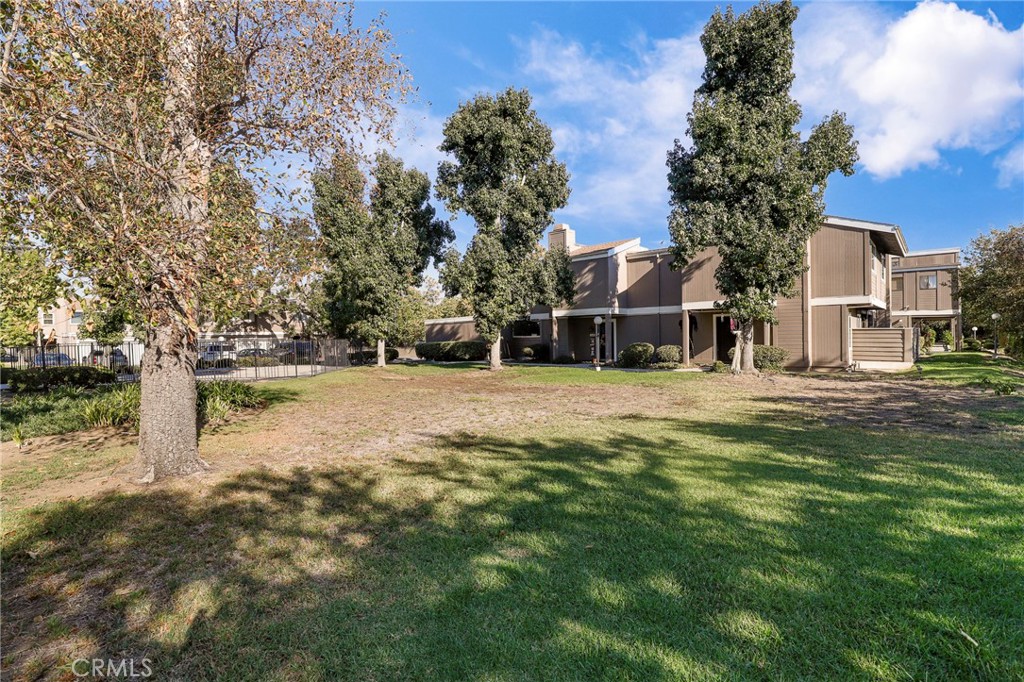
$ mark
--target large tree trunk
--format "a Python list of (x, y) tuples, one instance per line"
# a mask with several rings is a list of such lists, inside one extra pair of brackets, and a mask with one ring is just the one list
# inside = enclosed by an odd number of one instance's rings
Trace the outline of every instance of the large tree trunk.
[(149, 295), (142, 302), (148, 325), (141, 381), (139, 464), (144, 481), (195, 472), (205, 467), (199, 457), (194, 368), (196, 363), (200, 280), (205, 261), (208, 220), (208, 190), (211, 166), (210, 148), (197, 134), (195, 91), (198, 65), (198, 42), (195, 33), (194, 5), (188, 0), (173, 0), (170, 4), (171, 19), (168, 34), (168, 88), (164, 103), (170, 135), (162, 164), (168, 171), (166, 210), (180, 236), (178, 240), (186, 252), (185, 257), (168, 254), (162, 268), (154, 273)]
[(195, 332), (182, 325), (165, 325), (146, 332), (146, 349), (142, 357), (139, 456), (141, 479), (147, 483), (163, 477), (189, 474), (206, 468), (198, 453), (198, 427), (195, 367), (198, 352)]
[(733, 373), (742, 374), (757, 374), (758, 372), (754, 366), (753, 357), (753, 321), (746, 321), (741, 323), (738, 333), (736, 335), (736, 345), (731, 368)]
[(378, 339), (376, 345), (377, 353), (376, 351), (377, 358), (376, 363), (378, 367), (385, 367), (386, 363), (385, 352), (386, 348), (384, 339)]
[(490, 362), (489, 369), (492, 371), (497, 371), (503, 368), (501, 361), (501, 338), (499, 334), (497, 339), (491, 343), (489, 356)]

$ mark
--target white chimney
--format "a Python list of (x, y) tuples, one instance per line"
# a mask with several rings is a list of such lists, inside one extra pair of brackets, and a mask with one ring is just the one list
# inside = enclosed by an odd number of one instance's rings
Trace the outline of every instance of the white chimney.
[(564, 247), (566, 250), (571, 251), (576, 247), (575, 231), (570, 228), (568, 224), (561, 223), (554, 225), (548, 236), (548, 248)]

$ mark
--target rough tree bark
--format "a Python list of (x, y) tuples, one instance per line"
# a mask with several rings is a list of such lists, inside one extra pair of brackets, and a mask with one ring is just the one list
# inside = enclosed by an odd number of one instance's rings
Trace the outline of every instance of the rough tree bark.
[(162, 477), (186, 475), (206, 468), (198, 454), (198, 426), (195, 369), (198, 352), (195, 332), (184, 325), (171, 323), (150, 329), (146, 334), (146, 350), (142, 357), (141, 377), (140, 436), (139, 443), (141, 478), (142, 482), (151, 482)]
[(489, 357), (490, 363), (488, 368), (492, 371), (497, 371), (503, 369), (501, 361), (501, 338), (499, 334), (497, 339), (491, 343)]
[(386, 363), (385, 352), (386, 348), (384, 339), (378, 339), (376, 345), (376, 349), (377, 359), (376, 363), (378, 367), (385, 367)]
[(139, 464), (142, 480), (149, 482), (165, 476), (185, 475), (206, 467), (199, 457), (195, 377), (194, 372), (197, 359), (198, 272), (206, 258), (206, 234), (208, 223), (208, 188), (212, 161), (209, 147), (197, 135), (195, 92), (198, 48), (190, 0), (174, 0), (170, 6), (171, 19), (168, 40), (168, 90), (163, 107), (168, 116), (171, 135), (166, 152), (175, 161), (167, 188), (167, 210), (180, 229), (181, 244), (190, 249), (188, 268), (170, 266), (157, 275), (150, 300), (146, 302), (149, 315), (141, 377)]
[(739, 330), (736, 334), (736, 344), (733, 356), (731, 367), (733, 373), (742, 374), (757, 374), (758, 372), (754, 366), (753, 359), (753, 321), (746, 321), (739, 324)]

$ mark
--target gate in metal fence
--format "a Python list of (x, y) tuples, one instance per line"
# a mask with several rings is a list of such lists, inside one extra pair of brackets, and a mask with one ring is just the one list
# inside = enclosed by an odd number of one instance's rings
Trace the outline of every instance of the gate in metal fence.
[[(228, 340), (201, 339), (198, 344), (196, 377), (205, 380), (228, 379), (248, 381), (309, 376), (321, 374), (350, 364), (348, 343), (344, 340), (324, 337), (310, 337), (295, 339), (279, 339), (252, 336), (248, 337), (234, 337)], [(21, 369), (56, 367), (91, 366), (106, 368), (114, 372), (118, 381), (138, 381), (144, 347), (138, 342), (128, 342), (114, 346), (87, 342), (2, 348), (2, 367)]]

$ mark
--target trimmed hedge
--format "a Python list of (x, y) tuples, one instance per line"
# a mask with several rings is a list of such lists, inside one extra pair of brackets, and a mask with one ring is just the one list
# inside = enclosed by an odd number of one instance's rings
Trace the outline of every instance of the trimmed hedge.
[(238, 368), (252, 367), (264, 367), (277, 366), (282, 364), (278, 358), (265, 356), (247, 356), (239, 358), (236, 363)]
[(963, 340), (964, 350), (979, 352), (985, 349), (983, 344), (981, 340), (974, 338), (967, 338)]
[(577, 361), (573, 355), (564, 354), (555, 358), (553, 361), (556, 364), (577, 364)]
[[(788, 350), (780, 347), (755, 344), (753, 348), (753, 358), (755, 369), (762, 371), (782, 371), (789, 354)], [(729, 349), (728, 354), (730, 361), (733, 359), (735, 352), (735, 347)]]
[(483, 341), (454, 341), (452, 342), (422, 342), (415, 345), (416, 356), (424, 360), (437, 361), (466, 361), (485, 360), (488, 355), (488, 347)]
[(550, 359), (550, 348), (547, 344), (540, 343), (536, 344), (532, 344), (524, 347), (521, 352), (521, 356), (525, 358), (535, 360), (539, 362), (548, 362)]
[[(371, 350), (353, 351), (348, 353), (349, 363), (357, 365), (364, 364), (375, 363), (377, 359), (376, 349)], [(392, 362), (398, 359), (399, 355), (399, 351), (395, 348), (391, 347), (385, 347), (385, 362)]]
[(82, 366), (68, 366), (20, 369), (2, 369), (3, 379), (14, 393), (29, 391), (41, 391), (63, 386), (68, 386), (86, 388), (94, 388), (100, 385), (116, 382), (114, 372), (106, 368), (87, 365)]
[(659, 364), (672, 363), (680, 364), (682, 357), (682, 350), (681, 346), (675, 345), (662, 345), (655, 350), (654, 358), (654, 362)]
[(637, 342), (629, 345), (619, 353), (618, 365), (627, 368), (642, 368), (649, 365), (654, 355), (655, 349), (652, 344), (644, 342)]

